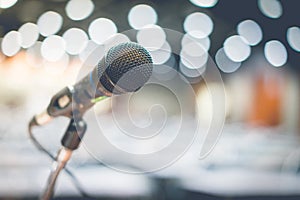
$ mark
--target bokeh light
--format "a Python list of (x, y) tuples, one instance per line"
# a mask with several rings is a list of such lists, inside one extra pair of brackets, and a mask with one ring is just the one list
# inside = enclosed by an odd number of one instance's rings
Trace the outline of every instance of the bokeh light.
[(248, 44), (252, 46), (256, 45), (262, 40), (263, 36), (262, 30), (261, 28), (255, 21), (251, 20), (248, 19), (243, 21), (238, 24), (237, 29), (238, 34), (244, 38), (247, 42)]
[(157, 23), (157, 14), (156, 12), (151, 6), (143, 4), (140, 4), (135, 6), (129, 11), (128, 18), (129, 25), (133, 28), (138, 30), (148, 25), (153, 25)]
[(201, 38), (196, 38), (187, 33), (185, 33), (181, 41), (181, 45), (182, 47), (190, 43), (195, 42), (201, 44), (203, 48), (207, 51), (211, 48), (210, 47), (211, 42), (209, 37)]
[(193, 43), (189, 43), (182, 47), (180, 54), (180, 60), (182, 64), (186, 67), (190, 69), (196, 69), (203, 68), (205, 65), (208, 59), (208, 55), (209, 56), (207, 51), (201, 44), (194, 42)]
[(137, 36), (137, 42), (147, 49), (151, 51), (152, 50), (156, 50), (162, 47), (166, 40), (166, 34), (163, 29), (159, 26), (155, 25), (149, 25), (138, 31), (136, 38)]
[(209, 16), (204, 13), (199, 12), (195, 12), (195, 13), (190, 14), (185, 18), (183, 26), (185, 31), (186, 32), (190, 34), (192, 36), (196, 38), (203, 38), (207, 37), (212, 33), (213, 29), (213, 22)]
[(280, 41), (276, 40), (273, 40), (266, 43), (264, 49), (264, 53), (266, 58), (269, 63), (276, 67), (279, 67), (285, 64), (287, 61), (288, 56), (287, 51), (285, 47)]
[(245, 60), (249, 57), (251, 53), (251, 49), (246, 40), (242, 37), (238, 35), (233, 35), (226, 39), (223, 45), (224, 46), (224, 50), (226, 54), (232, 61), (237, 62), (241, 62)]
[(66, 5), (65, 10), (68, 17), (73, 20), (76, 21), (82, 20), (87, 18), (91, 15), (94, 10), (94, 4), (92, 0), (70, 0)]
[(291, 48), (298, 52), (300, 52), (300, 28), (295, 26), (293, 27), (288, 28), (287, 33), (287, 40)]
[(101, 60), (104, 55), (105, 51), (105, 46), (103, 45), (99, 45), (94, 42), (90, 40), (86, 43), (86, 47), (85, 48), (79, 55), (80, 60), (85, 64), (83, 65), (92, 66), (96, 66), (100, 60)]
[(9, 8), (16, 4), (18, 0), (0, 0), (0, 8), (5, 9)]
[(190, 2), (199, 7), (207, 8), (212, 7), (213, 7), (217, 4), (218, 0), (190, 0)]
[(90, 26), (89, 24), (88, 32), (90, 37), (95, 43), (100, 44), (104, 44), (104, 42), (112, 36), (117, 33), (117, 28), (115, 24), (112, 20), (105, 18), (98, 18), (91, 22)]
[(217, 52), (215, 56), (215, 61), (217, 65), (220, 70), (226, 73), (230, 73), (234, 72), (241, 66), (241, 62), (235, 62), (228, 58), (224, 50), (224, 48), (220, 48)]
[(171, 55), (171, 48), (168, 42), (166, 41), (160, 49), (153, 51), (149, 51), (149, 52), (151, 55), (153, 62), (153, 64), (159, 65), (161, 64), (165, 64), (163, 63), (167, 62)]
[(61, 28), (63, 23), (63, 19), (61, 15), (59, 13), (52, 11), (48, 11), (44, 13), (38, 18), (37, 24), (39, 29), (40, 34), (46, 37), (47, 36), (56, 34)]
[(35, 44), (36, 41), (38, 40), (39, 34), (38, 26), (36, 24), (30, 23), (25, 23), (20, 27), (18, 31), (21, 35), (21, 47), (26, 48), (28, 48)]
[(198, 69), (194, 68), (195, 69), (190, 68), (190, 64), (189, 66), (186, 66), (182, 61), (181, 63), (182, 59), (179, 63), (179, 69), (184, 76), (191, 78), (195, 78), (200, 76), (205, 72), (206, 68), (206, 66), (202, 66), (201, 68), (196, 68)]
[(276, 0), (258, 0), (258, 6), (261, 12), (266, 16), (270, 18), (279, 18), (282, 14), (283, 10), (280, 1)]
[(45, 60), (52, 62), (56, 62), (57, 61), (64, 55), (65, 51), (66, 44), (64, 40), (61, 36), (55, 35), (54, 35), (47, 37), (43, 42), (41, 48), (41, 54)]
[(21, 47), (21, 34), (19, 32), (15, 31), (9, 31), (4, 37), (1, 44), (1, 48), (4, 55), (9, 56), (13, 56), (18, 53)]
[(86, 33), (81, 29), (77, 28), (69, 28), (63, 35), (63, 39), (65, 40), (66, 44), (66, 52), (72, 55), (78, 55), (85, 47), (87, 40), (88, 42), (88, 37)]

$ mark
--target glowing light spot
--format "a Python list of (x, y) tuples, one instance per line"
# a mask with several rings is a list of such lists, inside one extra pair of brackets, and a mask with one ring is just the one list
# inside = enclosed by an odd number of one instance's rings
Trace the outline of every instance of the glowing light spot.
[(1, 44), (2, 51), (4, 55), (9, 56), (13, 56), (18, 53), (21, 47), (21, 34), (19, 32), (15, 31), (9, 31), (4, 37)]
[(300, 28), (298, 27), (290, 27), (287, 31), (287, 40), (292, 49), (293, 49), (298, 52), (300, 52)]
[(117, 33), (111, 37), (106, 41), (104, 45), (105, 45), (105, 50), (106, 52), (112, 47), (122, 43), (130, 42), (130, 39), (125, 35), (121, 33)]
[(46, 37), (50, 35), (53, 35), (57, 33), (61, 28), (63, 23), (63, 19), (61, 15), (56, 12), (52, 11), (50, 11), (43, 13), (38, 19), (37, 23), (39, 30), (40, 34)]
[(98, 18), (91, 22), (90, 26), (89, 24), (88, 32), (90, 37), (95, 43), (100, 44), (104, 44), (104, 42), (112, 36), (117, 33), (117, 28), (115, 24), (112, 20), (105, 18)]
[(196, 12), (189, 15), (185, 18), (183, 26), (184, 26), (184, 30), (192, 36), (196, 38), (204, 38), (209, 36), (213, 30), (213, 22), (209, 16), (203, 13), (200, 12)]
[(27, 49), (26, 54), (26, 62), (32, 67), (41, 67), (43, 65), (43, 61), (41, 53), (41, 48), (42, 42), (37, 41), (34, 45)]
[(236, 35), (235, 35), (226, 39), (224, 43), (224, 49), (226, 54), (232, 61), (237, 62), (241, 62), (245, 60), (249, 57), (251, 53), (251, 49), (243, 37)]
[(47, 37), (43, 42), (41, 48), (41, 55), (48, 61), (53, 62), (57, 61), (64, 55), (65, 51), (65, 47), (66, 45), (64, 40), (62, 37), (55, 35), (54, 35)]
[(206, 67), (204, 66), (200, 68), (195, 68), (193, 69), (189, 67), (191, 66), (187, 66), (182, 62), (179, 63), (179, 68), (183, 75), (187, 77), (194, 78), (201, 76), (205, 71)]
[(192, 42), (183, 46), (180, 53), (180, 59), (183, 65), (184, 64), (187, 68), (194, 69), (198, 69), (204, 67), (208, 59), (208, 53), (206, 49), (200, 44), (196, 42)]
[(266, 16), (270, 18), (279, 18), (282, 14), (283, 10), (280, 1), (276, 0), (258, 0), (258, 6), (261, 12)]
[(218, 50), (215, 56), (215, 60), (217, 65), (219, 69), (226, 73), (231, 73), (236, 71), (241, 65), (241, 63), (239, 62), (235, 62), (228, 58), (223, 48), (222, 48)]
[(133, 7), (129, 12), (128, 17), (129, 25), (133, 28), (138, 30), (148, 25), (153, 25), (157, 23), (157, 14), (156, 12), (151, 6), (143, 4), (141, 4)]
[(217, 4), (218, 0), (190, 0), (190, 2), (199, 7), (210, 8), (208, 7), (213, 7)]
[(264, 49), (264, 53), (266, 58), (269, 63), (276, 67), (279, 67), (285, 64), (287, 61), (288, 56), (287, 51), (285, 47), (280, 41), (276, 40), (273, 40), (266, 43)]
[(38, 39), (39, 35), (38, 26), (36, 24), (30, 23), (26, 23), (21, 26), (18, 31), (21, 35), (21, 46), (24, 48), (28, 48), (35, 44), (35, 43)]
[(181, 41), (181, 45), (182, 47), (190, 43), (194, 42), (199, 43), (207, 52), (210, 48), (210, 41), (209, 37), (201, 38), (196, 38), (192, 36), (187, 33), (183, 36), (183, 37)]
[(89, 0), (70, 0), (67, 4), (65, 8), (67, 16), (71, 19), (75, 21), (77, 21), (82, 20), (87, 18), (91, 15), (94, 10), (94, 5), (93, 1)]
[(261, 41), (263, 36), (261, 28), (255, 21), (251, 20), (246, 20), (241, 22), (240, 22), (237, 27), (237, 31), (239, 35), (243, 37), (247, 42), (248, 44), (252, 46), (256, 45)]
[(72, 55), (78, 55), (85, 47), (87, 40), (88, 42), (88, 37), (86, 33), (81, 29), (77, 28), (70, 28), (72, 29), (68, 29), (63, 35), (63, 37), (66, 43), (66, 52), (67, 52)]
[(5, 9), (9, 8), (16, 4), (17, 2), (17, 0), (0, 0), (0, 8)]
[(160, 26), (154, 25), (149, 25), (138, 31), (137, 36), (137, 42), (147, 49), (150, 50), (156, 50), (162, 47), (166, 40), (166, 35), (164, 31)]

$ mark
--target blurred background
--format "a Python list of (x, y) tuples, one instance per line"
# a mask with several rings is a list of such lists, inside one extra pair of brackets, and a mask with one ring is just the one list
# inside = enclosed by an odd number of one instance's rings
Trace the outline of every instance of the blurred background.
[[(299, 102), (300, 48), (299, 1), (262, 0), (248, 1), (226, 0), (143, 0), (0, 0), (0, 162), (0, 199), (36, 199), (42, 192), (53, 161), (34, 147), (28, 136), (27, 125), (32, 116), (46, 108), (52, 96), (63, 87), (73, 84), (95, 66), (111, 46), (123, 42), (131, 41), (139, 43), (150, 51), (154, 62), (153, 78), (178, 89), (175, 95), (165, 87), (150, 83), (131, 98), (127, 106), (128, 95), (100, 101), (86, 116), (88, 130), (82, 146), (75, 152), (68, 166), (77, 180), (63, 172), (59, 178), (55, 194), (57, 199), (207, 199), (300, 199), (300, 106)], [(102, 142), (97, 135), (99, 125), (103, 134), (111, 136), (118, 146), (136, 154), (154, 151), (173, 138), (180, 120), (184, 119), (183, 132), (188, 135), (196, 131), (197, 138), (185, 152), (173, 164), (154, 172), (137, 174), (127, 173), (135, 169), (143, 171), (144, 165), (121, 157), (113, 152), (102, 152)], [(67, 119), (59, 118), (35, 131), (38, 138), (53, 155), (59, 149), (61, 137), (68, 123)], [(166, 133), (160, 144), (151, 141), (145, 146), (120, 136), (124, 128), (127, 133), (135, 131), (128, 123), (143, 127), (150, 133), (161, 129)], [(206, 156), (199, 156), (205, 140), (205, 129), (210, 126), (213, 115), (224, 116), (225, 123), (219, 136), (213, 137), (214, 147)], [(218, 81), (209, 76), (204, 81), (203, 77), (212, 66), (216, 68), (223, 81)], [(213, 110), (212, 98), (219, 98), (220, 103), (224, 105), (225, 113)], [(225, 97), (211, 96), (209, 89), (225, 91)], [(151, 107), (157, 104), (164, 108), (162, 112)], [(105, 153), (105, 162), (98, 157)], [(125, 111), (130, 107), (130, 115)], [(166, 122), (160, 129), (162, 120)], [(179, 102), (178, 96), (184, 97)]]

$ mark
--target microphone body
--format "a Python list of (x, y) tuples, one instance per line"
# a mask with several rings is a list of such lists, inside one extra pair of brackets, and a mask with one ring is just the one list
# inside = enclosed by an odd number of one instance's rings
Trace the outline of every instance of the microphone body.
[(149, 79), (152, 73), (152, 59), (148, 51), (141, 46), (135, 43), (123, 43), (111, 48), (106, 55), (90, 73), (73, 86), (65, 87), (52, 97), (49, 105), (46, 110), (32, 119), (31, 124), (40, 126), (46, 124), (54, 117), (63, 116), (70, 118), (77, 116), (81, 116), (90, 108), (95, 104), (95, 99), (102, 97), (109, 97), (115, 94), (119, 95), (129, 92), (135, 92), (145, 84)]

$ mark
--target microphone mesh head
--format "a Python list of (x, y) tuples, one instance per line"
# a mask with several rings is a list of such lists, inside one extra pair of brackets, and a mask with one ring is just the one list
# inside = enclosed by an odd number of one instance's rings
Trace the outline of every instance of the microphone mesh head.
[[(98, 68), (98, 77), (102, 85), (109, 91), (115, 94), (118, 94), (126, 92), (133, 92), (137, 90), (145, 84), (149, 79), (152, 73), (153, 65), (152, 59), (148, 51), (140, 45), (135, 43), (123, 43), (113, 47), (110, 49), (104, 59), (104, 65), (99, 63)], [(119, 90), (120, 87), (122, 91)]]

